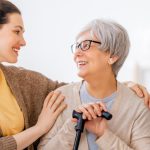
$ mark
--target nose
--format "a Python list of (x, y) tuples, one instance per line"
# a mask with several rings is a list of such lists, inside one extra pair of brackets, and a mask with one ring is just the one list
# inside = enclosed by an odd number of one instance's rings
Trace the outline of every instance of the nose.
[(26, 46), (26, 42), (23, 36), (20, 41), (20, 45), (22, 46)]
[(74, 55), (78, 55), (83, 53), (84, 52), (80, 49), (82, 48), (76, 48), (76, 51), (75, 49)]
[(79, 57), (80, 57), (84, 55), (83, 51), (79, 48), (78, 47), (74, 53), (74, 62), (78, 56)]

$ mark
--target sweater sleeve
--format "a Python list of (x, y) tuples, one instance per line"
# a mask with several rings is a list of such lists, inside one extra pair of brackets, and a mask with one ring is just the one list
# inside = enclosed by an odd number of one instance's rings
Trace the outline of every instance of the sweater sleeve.
[(149, 150), (150, 148), (150, 111), (144, 107), (145, 108), (141, 110), (141, 112), (135, 121), (133, 127), (132, 126), (130, 145), (127, 145), (120, 137), (116, 135), (112, 132), (110, 130), (106, 130), (106, 131), (102, 137), (98, 138), (96, 142), (99, 146), (101, 150), (111, 149), (122, 150)]
[(15, 140), (12, 136), (9, 136), (5, 137), (1, 137), (0, 140), (0, 150), (17, 150), (17, 145)]
[(38, 147), (38, 150), (55, 150), (53, 149), (62, 150), (69, 150), (73, 148), (73, 145), (75, 137), (74, 123), (72, 123), (71, 119), (68, 119), (64, 124), (62, 127), (59, 123), (59, 121), (57, 121), (52, 129), (42, 138)]
[(98, 145), (100, 149), (101, 150), (109, 149), (124, 150), (135, 150), (130, 147), (123, 141), (117, 136), (109, 130), (106, 130), (105, 134), (101, 137), (96, 140), (96, 142)]

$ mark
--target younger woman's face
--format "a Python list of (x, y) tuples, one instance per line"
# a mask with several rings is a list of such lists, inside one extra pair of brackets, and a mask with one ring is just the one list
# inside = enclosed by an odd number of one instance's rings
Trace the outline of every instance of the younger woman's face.
[(8, 23), (1, 25), (0, 26), (0, 62), (16, 63), (18, 58), (19, 52), (22, 46), (25, 46), (26, 43), (23, 36), (24, 31), (24, 27), (22, 18), (20, 14), (16, 13), (11, 13), (13, 14), (8, 14)]

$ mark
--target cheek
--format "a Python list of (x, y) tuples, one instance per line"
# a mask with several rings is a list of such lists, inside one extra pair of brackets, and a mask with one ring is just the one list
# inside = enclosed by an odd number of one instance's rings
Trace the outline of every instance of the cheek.
[(99, 68), (105, 68), (108, 64), (108, 62), (106, 58), (102, 57), (95, 56), (97, 57), (93, 58), (93, 61), (96, 67), (97, 66)]
[(4, 50), (7, 49), (8, 45), (8, 44), (5, 39), (4, 41), (2, 37), (2, 40), (0, 40), (0, 50)]
[(2, 39), (1, 37), (0, 43), (0, 47), (8, 47), (13, 43), (14, 39), (11, 37), (3, 37)]
[(73, 54), (73, 58), (74, 62), (76, 62), (76, 58), (77, 58), (75, 54)]

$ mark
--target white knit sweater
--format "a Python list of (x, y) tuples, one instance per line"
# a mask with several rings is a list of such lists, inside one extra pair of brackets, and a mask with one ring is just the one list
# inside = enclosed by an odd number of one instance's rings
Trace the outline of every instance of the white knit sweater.
[[(150, 112), (148, 108), (144, 105), (143, 101), (139, 98), (129, 89), (119, 82), (117, 85), (117, 90), (116, 99), (113, 104), (110, 112), (113, 114), (112, 120), (108, 121), (108, 130), (105, 131), (104, 135), (97, 139), (96, 142), (101, 150), (150, 150)], [(67, 118), (71, 118), (72, 114), (72, 110), (81, 104), (79, 93), (79, 88), (80, 90), (81, 83), (75, 83), (59, 88), (66, 97), (66, 101), (68, 104), (67, 108), (58, 119), (52, 130), (43, 137), (39, 145), (39, 149), (46, 150), (72, 150), (73, 145), (75, 136), (74, 126), (72, 122)], [(79, 150), (88, 150), (87, 140), (85, 131), (82, 135), (79, 147)]]

